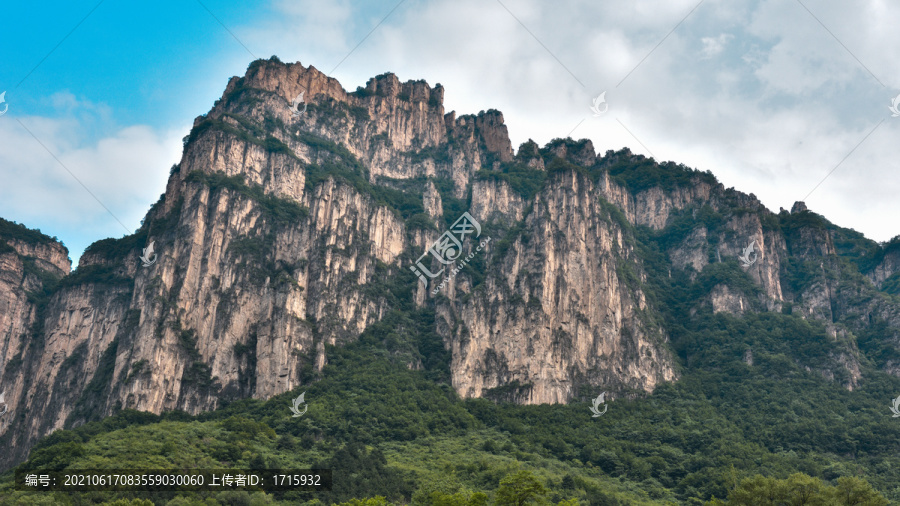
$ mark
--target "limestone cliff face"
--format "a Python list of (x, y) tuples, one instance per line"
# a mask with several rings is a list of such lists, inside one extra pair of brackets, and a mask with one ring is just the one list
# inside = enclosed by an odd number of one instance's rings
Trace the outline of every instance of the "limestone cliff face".
[[(315, 380), (328, 361), (327, 346), (348, 343), (395, 308), (398, 286), (417, 306), (435, 309), (434, 328), (451, 352), (450, 376), (457, 393), (523, 403), (562, 403), (606, 390), (611, 398), (652, 391), (662, 382), (677, 380), (679, 370), (659, 304), (648, 293), (649, 262), (664, 262), (670, 276), (686, 270), (696, 283), (709, 283), (690, 310), (745, 314), (758, 311), (783, 311), (826, 322), (833, 338), (844, 344), (821, 373), (854, 388), (862, 373), (855, 338), (872, 321), (889, 329), (884, 340), (900, 348), (900, 307), (879, 288), (898, 270), (888, 248), (866, 275), (876, 284), (860, 285), (840, 258), (853, 238), (800, 207), (775, 216), (754, 197), (724, 187), (711, 176), (670, 163), (660, 164), (623, 150), (598, 156), (589, 141), (556, 140), (542, 148), (530, 140), (513, 152), (502, 114), (491, 109), (472, 116), (443, 111), (443, 88), (383, 74), (351, 93), (315, 68), (269, 60), (253, 62), (244, 77), (234, 77), (208, 113), (197, 118), (165, 191), (134, 235), (99, 241), (87, 250), (73, 273), (63, 245), (26, 229), (0, 227), (0, 392), (4, 392), (8, 411), (0, 419), (0, 470), (22, 460), (40, 436), (127, 408), (157, 412), (179, 409), (195, 414), (243, 397), (267, 398)], [(479, 224), (480, 234), (455, 244), (445, 234), (464, 212)], [(660, 249), (658, 259), (645, 258), (640, 247), (649, 236)], [(442, 275), (422, 282), (410, 268), (416, 265)], [(462, 259), (445, 266), (437, 257), (452, 254)], [(879, 366), (900, 375), (900, 365), (888, 361)], [(641, 169), (653, 177), (632, 178)]]
[(483, 180), (472, 183), (472, 200), (470, 212), (479, 222), (487, 222), (493, 220), (500, 221), (508, 225), (513, 224), (522, 220), (528, 203), (506, 183), (489, 180)]
[[(677, 377), (664, 332), (650, 327), (642, 314), (650, 310), (636, 281), (643, 276), (639, 260), (620, 225), (608, 214), (590, 181), (572, 172), (553, 179), (531, 204), (530, 213), (523, 223), (524, 233), (503, 252), (497, 251), (483, 287), (449, 307), (461, 323), (451, 337), (453, 385), (463, 397), (482, 396), (490, 390), (515, 385), (505, 396), (510, 400), (529, 403), (560, 403), (571, 399), (581, 385), (592, 385), (620, 391), (631, 389), (650, 391), (659, 383)], [(473, 209), (494, 206), (501, 210), (509, 206), (475, 201), (493, 195), (488, 192), (473, 193)], [(510, 213), (519, 216), (514, 206)]]
[[(385, 74), (369, 80), (365, 87), (348, 94), (335, 79), (326, 76), (313, 67), (306, 68), (299, 64), (280, 65), (260, 64), (251, 66), (244, 78), (231, 78), (223, 97), (207, 116), (214, 119), (232, 111), (262, 123), (268, 118), (285, 126), (284, 131), (272, 133), (302, 156), (311, 150), (301, 142), (291, 142), (290, 133), (308, 132), (343, 146), (364, 163), (371, 177), (408, 178), (427, 176), (448, 177), (455, 182), (458, 197), (465, 193), (472, 173), (480, 168), (487, 159), (508, 160), (512, 159), (512, 149), (502, 114), (495, 110), (457, 117), (454, 112), (444, 115), (443, 88), (439, 85), (433, 88), (423, 81), (401, 83), (395, 74)], [(296, 120), (288, 106), (302, 92), (309, 103), (305, 113)], [(209, 153), (201, 147), (200, 153)]]
[(885, 247), (880, 259), (867, 275), (878, 288), (884, 287), (886, 281), (900, 271), (900, 249), (898, 240), (895, 238)]
[(30, 379), (27, 373), (28, 354), (42, 345), (33, 338), (42, 331), (39, 327), (44, 313), (46, 294), (59, 279), (69, 273), (71, 265), (66, 248), (51, 238), (0, 219), (0, 392), (5, 400), (0, 407), (0, 434), (6, 433), (16, 420), (13, 408), (16, 400), (29, 394)]

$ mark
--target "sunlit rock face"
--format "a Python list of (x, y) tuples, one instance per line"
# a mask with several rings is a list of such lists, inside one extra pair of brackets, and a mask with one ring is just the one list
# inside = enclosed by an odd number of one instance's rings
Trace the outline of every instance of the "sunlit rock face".
[[(129, 408), (157, 413), (178, 409), (197, 414), (239, 398), (268, 398), (315, 380), (328, 361), (327, 346), (349, 343), (408, 299), (408, 305), (434, 309), (434, 329), (451, 353), (450, 376), (460, 397), (487, 397), (521, 403), (566, 403), (600, 387), (612, 398), (648, 391), (679, 376), (664, 317), (647, 287), (649, 265), (635, 234), (667, 234), (659, 257), (670, 273), (688, 270), (696, 280), (723, 265), (742, 266), (741, 284), (722, 278), (691, 302), (695, 309), (734, 314), (783, 310), (828, 322), (834, 337), (852, 343), (853, 324), (869, 317), (900, 329), (900, 311), (890, 299), (876, 295), (900, 266), (895, 253), (887, 250), (866, 274), (875, 286), (848, 283), (833, 274), (841, 268), (832, 228), (820, 225), (802, 205), (781, 217), (768, 212), (755, 197), (725, 188), (709, 176), (631, 154), (628, 150), (597, 155), (590, 141), (555, 141), (542, 148), (529, 141), (514, 152), (501, 112), (491, 110), (468, 116), (443, 111), (443, 87), (383, 74), (352, 93), (313, 67), (269, 61), (254, 61), (244, 77), (233, 77), (209, 113), (197, 118), (163, 194), (134, 235), (92, 244), (71, 274), (67, 250), (55, 240), (5, 227), (0, 235), (0, 387), (8, 412), (0, 418), (0, 469), (21, 462), (39, 437)], [(473, 263), (457, 274), (420, 282), (410, 269), (465, 211), (480, 225), (480, 235), (460, 241), (461, 257)], [(860, 377), (856, 346), (848, 344), (822, 376), (847, 378), (845, 386), (853, 389)], [(625, 184), (620, 168), (649, 166), (662, 175), (639, 186)], [(790, 259), (812, 265), (802, 286), (786, 273)], [(892, 329), (883, 339), (896, 345), (900, 340)], [(887, 363), (886, 369), (900, 375), (900, 364)], [(421, 368), (421, 361), (412, 356), (408, 367)]]

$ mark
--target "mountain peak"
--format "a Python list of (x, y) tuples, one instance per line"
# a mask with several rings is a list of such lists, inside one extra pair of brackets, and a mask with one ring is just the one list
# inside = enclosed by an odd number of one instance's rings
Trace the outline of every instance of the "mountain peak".
[[(493, 109), (458, 116), (443, 109), (443, 87), (381, 73), (353, 92), (314, 68), (272, 59), (253, 61), (244, 77), (231, 78), (221, 99), (194, 124), (162, 198), (149, 211), (140, 230), (129, 237), (98, 241), (83, 255), (83, 265), (57, 283), (33, 270), (33, 263), (5, 254), (0, 287), (12, 316), (0, 320), (0, 372), (11, 414), (1, 420), (0, 435), (14, 442), (4, 464), (21, 460), (36, 440), (56, 428), (76, 426), (123, 408), (157, 412), (179, 409), (196, 414), (240, 398), (269, 398), (320, 379), (335, 346), (351, 343), (368, 331), (367, 341), (384, 341), (385, 356), (412, 370), (424, 368), (453, 387), (460, 397), (484, 397), (530, 404), (568, 402), (600, 387), (614, 398), (637, 396), (679, 378), (679, 358), (668, 341), (685, 326), (668, 326), (671, 314), (691, 323), (696, 315), (794, 312), (828, 323), (834, 336), (843, 336), (873, 313), (894, 319), (887, 328), (900, 330), (892, 300), (861, 280), (873, 270), (872, 282), (892, 289), (900, 262), (873, 254), (869, 243), (832, 226), (826, 230), (813, 220), (773, 215), (752, 196), (722, 186), (712, 174), (620, 150), (598, 156), (591, 140), (555, 139), (542, 147), (529, 140), (514, 154), (502, 113)], [(850, 389), (859, 382), (861, 361), (847, 339), (808, 367)], [(854, 298), (821, 287), (844, 274), (847, 250), (860, 271), (846, 279)], [(765, 361), (765, 351), (754, 347), (755, 364)]]

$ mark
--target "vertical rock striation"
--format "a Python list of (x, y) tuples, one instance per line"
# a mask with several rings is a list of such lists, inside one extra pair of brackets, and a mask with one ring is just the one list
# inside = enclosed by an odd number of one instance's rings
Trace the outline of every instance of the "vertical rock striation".
[[(856, 338), (873, 322), (887, 329), (878, 341), (900, 348), (900, 308), (887, 291), (896, 286), (897, 253), (831, 224), (801, 205), (775, 216), (753, 196), (725, 188), (710, 175), (620, 151), (597, 156), (590, 141), (555, 140), (543, 148), (529, 140), (514, 153), (501, 112), (490, 110), (467, 116), (443, 111), (443, 87), (383, 74), (352, 93), (313, 67), (262, 60), (252, 63), (243, 77), (233, 77), (211, 111), (197, 118), (162, 195), (133, 236), (93, 243), (72, 273), (65, 248), (55, 240), (5, 221), (0, 226), (0, 383), (9, 411), (0, 418), (0, 470), (22, 461), (37, 440), (56, 429), (78, 425), (125, 408), (158, 412), (179, 409), (195, 414), (243, 397), (267, 398), (315, 380), (328, 361), (328, 346), (348, 343), (397, 308), (400, 297), (435, 311), (434, 327), (451, 353), (450, 376), (458, 395), (528, 403), (562, 403), (607, 389), (611, 397), (639, 395), (678, 377), (679, 366), (670, 345), (666, 318), (649, 285), (650, 272), (687, 273), (699, 288), (691, 311), (725, 312), (736, 316), (756, 311), (783, 311), (826, 322), (834, 339), (846, 344), (822, 373), (853, 389), (862, 375)], [(480, 224), (481, 236), (458, 245), (469, 267), (422, 284), (410, 269), (421, 256), (428, 270), (443, 266), (428, 250), (465, 211)], [(878, 365), (900, 375), (900, 364), (887, 359)], [(303, 93), (305, 110), (292, 112), (291, 102)], [(151, 242), (158, 257), (140, 259)], [(648, 254), (648, 236), (660, 250)]]

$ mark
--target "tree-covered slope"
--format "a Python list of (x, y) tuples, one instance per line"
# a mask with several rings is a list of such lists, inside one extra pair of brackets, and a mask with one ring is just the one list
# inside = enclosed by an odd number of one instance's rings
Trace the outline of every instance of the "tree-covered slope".
[[(592, 418), (587, 400), (566, 405), (521, 406), (478, 399), (462, 400), (443, 382), (447, 364), (434, 360), (426, 370), (407, 369), (408, 353), (427, 353), (433, 344), (416, 332), (394, 333), (386, 325), (366, 332), (357, 344), (334, 349), (320, 380), (303, 389), (310, 409), (302, 418), (291, 417), (290, 400), (299, 390), (264, 401), (244, 400), (195, 418), (178, 412), (158, 416), (130, 411), (43, 439), (20, 469), (221, 468), (332, 468), (335, 474), (333, 492), (271, 495), (264, 500), (289, 504), (314, 500), (330, 503), (381, 496), (395, 503), (448, 504), (435, 500), (440, 494), (470, 497), (479, 492), (496, 501), (502, 479), (525, 469), (546, 489), (545, 499), (554, 502), (577, 499), (584, 504), (637, 504), (694, 503), (727, 496), (742, 480), (760, 474), (783, 480), (798, 472), (836, 484), (840, 476), (862, 477), (884, 496), (900, 501), (899, 424), (889, 416), (886, 399), (900, 388), (900, 379), (873, 372), (854, 393), (805, 370), (805, 363), (829, 352), (830, 340), (823, 327), (791, 315), (763, 314), (743, 317), (704, 314), (685, 326), (676, 344), (687, 365), (682, 380), (661, 386), (649, 395), (609, 403), (607, 414)], [(214, 499), (204, 504), (243, 504), (215, 494), (171, 493), (145, 497), (163, 505), (177, 496)], [(55, 501), (85, 504), (112, 493), (57, 494)], [(416, 320), (430, 318), (424, 311), (395, 316), (390, 325), (414, 329)], [(1, 504), (28, 503), (29, 494), (9, 491), (8, 474)], [(743, 361), (746, 349), (753, 349), (753, 366)]]

